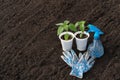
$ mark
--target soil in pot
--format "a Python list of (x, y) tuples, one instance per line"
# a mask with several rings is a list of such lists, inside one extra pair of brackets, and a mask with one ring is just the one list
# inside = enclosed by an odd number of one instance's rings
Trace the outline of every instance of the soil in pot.
[(82, 33), (78, 34), (77, 33), (76, 37), (82, 39), (89, 37), (87, 36), (89, 35), (83, 34), (83, 35), (81, 38), (80, 35)]
[[(70, 34), (68, 37), (68, 40), (72, 39), (72, 36)], [(65, 38), (63, 34), (61, 37), (64, 41), (65, 39)]]

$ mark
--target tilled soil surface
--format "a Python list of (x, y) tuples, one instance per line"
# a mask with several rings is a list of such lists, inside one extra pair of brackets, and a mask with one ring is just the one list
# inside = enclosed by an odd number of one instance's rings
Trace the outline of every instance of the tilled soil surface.
[[(81, 80), (75, 77), (73, 77), (69, 75), (70, 71), (70, 67), (64, 62), (62, 60), (60, 57), (62, 54), (62, 50), (60, 42), (56, 34), (57, 27), (54, 25), (57, 23), (62, 22), (66, 19), (72, 21), (70, 22), (75, 22), (79, 20), (85, 20), (89, 23), (91, 23), (97, 26), (101, 29), (102, 29), (105, 34), (101, 39), (104, 45), (105, 49), (105, 55), (101, 58), (96, 60), (96, 62), (93, 68), (88, 72), (84, 74), (84, 78), (82, 80), (120, 80), (120, 0), (0, 0), (0, 80)], [(89, 40), (92, 41), (92, 38)]]

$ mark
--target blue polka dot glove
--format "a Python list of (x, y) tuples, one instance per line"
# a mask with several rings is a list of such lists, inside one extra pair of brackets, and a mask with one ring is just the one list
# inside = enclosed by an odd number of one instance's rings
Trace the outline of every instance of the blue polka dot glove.
[(63, 55), (61, 57), (72, 69), (70, 73), (70, 75), (75, 76), (79, 78), (83, 78), (83, 73), (84, 73), (91, 69), (94, 64), (95, 60), (94, 61), (94, 57), (90, 57), (90, 54), (87, 52), (83, 53), (85, 54), (79, 53), (79, 58), (77, 55), (72, 49), (69, 53), (68, 51), (63, 52)]

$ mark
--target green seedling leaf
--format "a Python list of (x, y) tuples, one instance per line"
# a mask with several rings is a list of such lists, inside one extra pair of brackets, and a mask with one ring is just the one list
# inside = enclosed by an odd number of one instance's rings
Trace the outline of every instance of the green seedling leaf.
[(60, 35), (64, 30), (65, 29), (61, 26), (60, 26), (57, 31), (57, 35)]
[(66, 24), (63, 25), (64, 30), (68, 31), (68, 25)]
[(80, 36), (81, 39), (83, 37), (83, 33), (81, 33)]
[(57, 35), (59, 35), (64, 31), (68, 31), (69, 28), (68, 27), (69, 22), (70, 21), (66, 20), (62, 23), (55, 24), (60, 27), (58, 28), (57, 32)]
[(65, 34), (64, 37), (65, 40), (68, 40), (69, 36), (69, 34)]
[(76, 32), (77, 30), (74, 24), (70, 23), (69, 25), (69, 29), (72, 31)]
[(79, 22), (76, 22), (75, 25), (75, 27), (78, 27), (79, 26)]
[(85, 28), (84, 24), (85, 26), (85, 21), (80, 21), (79, 26), (81, 31), (84, 32)]
[(71, 21), (66, 20), (65, 19), (64, 24), (67, 24)]
[(62, 23), (59, 23), (55, 25), (60, 26), (64, 24)]

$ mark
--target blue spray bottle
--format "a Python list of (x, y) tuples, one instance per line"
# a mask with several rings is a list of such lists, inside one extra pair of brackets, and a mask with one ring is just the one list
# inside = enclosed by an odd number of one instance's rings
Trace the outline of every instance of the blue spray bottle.
[(104, 34), (102, 31), (95, 26), (91, 24), (89, 24), (88, 27), (89, 28), (88, 32), (94, 32), (94, 38), (93, 43), (91, 43), (88, 47), (88, 52), (90, 53), (91, 57), (100, 58), (104, 53), (104, 49), (100, 39), (100, 35)]

